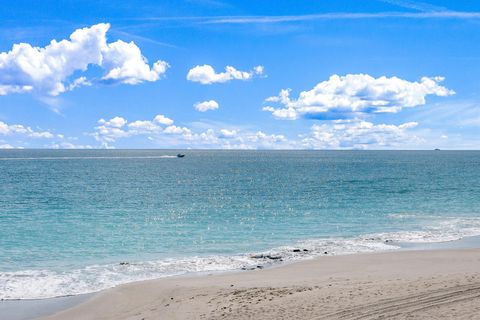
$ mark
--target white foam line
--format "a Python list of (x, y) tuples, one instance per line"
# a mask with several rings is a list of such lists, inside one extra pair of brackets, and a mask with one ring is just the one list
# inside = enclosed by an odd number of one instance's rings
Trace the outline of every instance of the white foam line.
[(240, 254), (228, 256), (220, 255), (187, 257), (181, 258), (165, 258), (161, 260), (102, 265), (91, 265), (79, 269), (60, 272), (49, 270), (26, 270), (6, 272), (0, 272), (0, 299), (33, 299), (82, 294), (109, 288), (125, 283), (193, 273), (222, 272), (245, 269), (254, 269), (282, 263), (287, 263), (327, 255), (339, 255), (396, 250), (401, 249), (397, 244), (403, 242), (426, 243), (434, 243), (456, 240), (471, 236), (480, 235), (480, 219), (469, 218), (463, 217), (439, 222), (430, 226), (426, 226), (420, 230), (402, 231), (387, 233), (379, 233), (351, 238), (334, 238), (312, 239), (297, 242), (293, 245), (277, 247), (261, 252)]
[[(322, 239), (296, 243), (297, 246), (289, 246), (279, 247), (260, 253), (250, 253), (227, 256), (220, 255), (208, 256), (199, 256), (180, 258), (167, 258), (155, 261), (135, 262), (127, 262), (119, 264), (93, 265), (79, 269), (61, 272), (57, 272), (49, 270), (27, 270), (7, 272), (0, 272), (0, 299), (38, 299), (95, 292), (129, 282), (147, 280), (187, 274), (197, 274), (215, 272), (225, 272), (237, 270), (247, 270), (266, 267), (271, 265), (308, 259), (323, 255), (325, 251), (330, 255), (335, 255), (392, 250), (397, 249), (397, 247), (374, 241), (339, 239)], [(298, 251), (297, 247), (303, 249)]]

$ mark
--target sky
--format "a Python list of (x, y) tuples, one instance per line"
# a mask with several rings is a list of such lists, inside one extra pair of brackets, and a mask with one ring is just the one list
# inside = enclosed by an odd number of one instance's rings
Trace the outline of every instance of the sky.
[(0, 12), (0, 148), (160, 148), (257, 149), (480, 149), (480, 1), (348, 0), (328, 1), (316, 0), (237, 1), (215, 0), (152, 1), (47, 0), (40, 1), (15, 0), (3, 3)]

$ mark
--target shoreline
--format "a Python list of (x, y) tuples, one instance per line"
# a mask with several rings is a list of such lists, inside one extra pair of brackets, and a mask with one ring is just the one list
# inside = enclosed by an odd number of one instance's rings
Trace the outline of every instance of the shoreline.
[[(134, 281), (118, 285), (114, 287), (100, 290), (95, 292), (81, 294), (40, 299), (26, 299), (4, 300), (0, 301), (0, 313), (6, 315), (6, 319), (19, 320), (44, 317), (67, 310), (83, 303), (107, 291), (120, 287), (144, 282), (168, 280), (173, 279), (183, 279), (236, 274), (243, 274), (247, 271), (250, 272), (259, 270), (247, 269), (249, 270), (229, 270), (214, 272), (207, 272), (189, 273), (181, 275), (165, 277), (154, 279)], [(321, 260), (328, 257), (355, 256), (359, 255), (372, 254), (393, 253), (415, 251), (447, 250), (480, 248), (480, 236), (472, 236), (456, 240), (443, 242), (423, 243), (405, 243), (399, 244), (401, 248), (390, 251), (369, 252), (362, 252), (350, 254), (327, 256), (318, 256), (312, 259), (308, 258), (304, 260), (291, 261), (271, 264), (265, 267), (265, 270), (284, 267), (310, 261)]]
[[(403, 250), (324, 257), (280, 265), (262, 270), (231, 272), (209, 275), (189, 275), (128, 283), (90, 295), (86, 300), (56, 313), (42, 318), (46, 320), (67, 319), (91, 319), (101, 315), (102, 319), (142, 319), (136, 315), (142, 315), (145, 319), (156, 318), (201, 319), (200, 315), (213, 319), (226, 317), (242, 319), (241, 311), (245, 316), (251, 312), (257, 314), (257, 319), (267, 319), (281, 306), (285, 304), (296, 310), (300, 308), (307, 318), (318, 312), (321, 317), (327, 310), (331, 313), (338, 309), (338, 304), (330, 301), (342, 301), (346, 298), (345, 293), (349, 292), (349, 301), (354, 305), (370, 305), (386, 299), (385, 292), (389, 292), (388, 299), (394, 299), (407, 299), (410, 294), (430, 296), (448, 294), (467, 289), (480, 295), (480, 249), (453, 248), (445, 249)], [(461, 296), (463, 304), (471, 298), (474, 305), (479, 304), (480, 298)], [(314, 308), (312, 302), (319, 299), (323, 301), (321, 310)], [(464, 313), (476, 308), (472, 306), (464, 307)], [(370, 292), (367, 298), (355, 292)], [(305, 304), (311, 304), (307, 311), (304, 310)], [(443, 304), (440, 303), (436, 308), (440, 310)], [(265, 315), (262, 310), (269, 310)], [(450, 300), (449, 305), (455, 302)]]
[[(103, 291), (89, 300), (74, 307), (41, 319), (46, 320), (69, 319), (164, 319), (247, 319), (255, 315), (255, 319), (283, 319), (300, 318), (337, 319), (341, 314), (344, 319), (355, 319), (355, 314), (362, 312), (367, 320), (380, 313), (394, 320), (390, 313), (399, 314), (401, 319), (418, 311), (416, 319), (428, 319), (449, 314), (445, 319), (467, 319), (480, 312), (480, 249), (440, 249), (438, 250), (402, 251), (335, 256), (300, 262), (263, 270), (196, 277), (168, 278), (131, 283)], [(457, 303), (462, 304), (461, 308), (454, 308)]]

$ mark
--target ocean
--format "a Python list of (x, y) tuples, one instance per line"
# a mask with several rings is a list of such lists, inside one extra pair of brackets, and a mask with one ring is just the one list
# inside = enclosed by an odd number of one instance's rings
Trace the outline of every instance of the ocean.
[[(257, 268), (327, 255), (396, 250), (407, 244), (446, 242), (480, 234), (480, 151), (240, 151), (156, 150), (0, 150), (0, 299), (36, 299), (89, 293), (129, 282), (182, 274), (219, 272)], [(185, 153), (185, 158), (177, 158), (176, 153)]]

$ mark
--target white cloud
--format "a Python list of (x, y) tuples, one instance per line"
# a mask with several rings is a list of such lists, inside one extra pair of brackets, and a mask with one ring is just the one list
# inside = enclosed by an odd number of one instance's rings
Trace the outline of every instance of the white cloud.
[(147, 120), (141, 121), (142, 120), (138, 120), (128, 124), (128, 128), (131, 132), (135, 132), (135, 134), (148, 133), (149, 133), (161, 130), (161, 127), (156, 123), (152, 121)]
[(93, 135), (104, 147), (110, 147), (120, 139), (136, 137), (136, 141), (143, 136), (144, 144), (163, 148), (193, 148), (232, 149), (375, 149), (418, 148), (425, 142), (423, 138), (416, 136), (418, 122), (407, 122), (399, 125), (377, 124), (359, 119), (328, 121), (313, 125), (308, 132), (291, 139), (282, 134), (274, 134), (261, 131), (253, 131), (246, 128), (236, 127), (215, 123), (197, 123), (190, 127), (179, 126), (172, 124), (167, 126), (161, 125), (149, 120), (138, 120), (130, 122), (121, 117), (116, 117), (108, 121), (100, 120), (100, 124)]
[(36, 131), (27, 126), (16, 124), (10, 125), (4, 122), (0, 121), (0, 135), (15, 135), (38, 139), (51, 139), (55, 137), (55, 135), (48, 131)]
[(335, 119), (354, 118), (361, 114), (370, 113), (396, 113), (404, 108), (420, 106), (426, 104), (426, 95), (434, 95), (443, 97), (453, 95), (455, 92), (438, 84), (445, 79), (441, 77), (424, 77), (418, 82), (411, 82), (395, 77), (388, 78), (384, 76), (376, 78), (366, 74), (348, 74), (344, 76), (332, 75), (329, 79), (318, 84), (311, 90), (301, 92), (297, 99), (290, 99), (290, 89), (281, 90), (280, 95), (267, 98), (266, 101), (281, 105), (281, 107), (266, 106), (262, 110), (270, 112), (275, 118), (293, 120), (303, 117), (321, 119)]
[(158, 133), (164, 130), (163, 125), (172, 125), (174, 121), (162, 115), (156, 115), (153, 120), (137, 120), (129, 123), (125, 118), (117, 116), (109, 120), (101, 119), (98, 122), (99, 126), (95, 127), (95, 131), (92, 135), (95, 139), (101, 143), (103, 147), (108, 147), (110, 143), (114, 142), (118, 139), (140, 135), (148, 135)]
[(185, 127), (180, 127), (173, 125), (169, 125), (171, 126), (166, 127), (164, 131), (164, 133), (169, 134), (174, 134), (178, 135), (191, 136), (192, 133), (191, 130)]
[(160, 79), (160, 76), (164, 74), (169, 66), (165, 61), (158, 61), (153, 64), (152, 68), (148, 65), (139, 48), (133, 42), (127, 43), (120, 40), (107, 45), (103, 54), (104, 59), (101, 65), (108, 71), (106, 75), (103, 76), (103, 80), (118, 82), (129, 84), (137, 84), (146, 81), (156, 81)]
[(129, 133), (123, 129), (127, 122), (124, 118), (120, 117), (115, 117), (108, 121), (101, 119), (98, 122), (99, 126), (95, 127), (96, 131), (93, 136), (97, 141), (101, 142), (103, 146), (107, 147), (109, 142), (113, 142), (120, 138), (129, 136)]
[[(62, 134), (55, 134), (48, 130), (38, 130), (22, 124), (10, 124), (0, 121), (0, 144), (0, 148), (46, 148), (73, 148), (75, 146), (69, 141), (76, 138), (66, 137)], [(83, 147), (78, 145), (75, 148)], [(83, 146), (85, 149), (87, 146)]]
[(109, 127), (120, 128), (124, 126), (127, 122), (128, 121), (121, 117), (119, 117), (118, 116), (113, 118), (108, 121), (101, 119), (97, 122), (100, 124)]
[(233, 80), (247, 80), (251, 79), (256, 75), (262, 75), (264, 71), (264, 66), (258, 66), (254, 67), (252, 71), (241, 71), (231, 66), (225, 67), (225, 72), (216, 73), (213, 67), (209, 65), (198, 65), (191, 69), (190, 69), (187, 75), (187, 80), (204, 84), (222, 83), (227, 82)]
[(47, 146), (48, 148), (55, 149), (92, 149), (94, 148), (90, 145), (75, 144), (67, 141), (62, 142), (56, 143)]
[(264, 66), (260, 65), (257, 66), (253, 68), (255, 69), (253, 69), (255, 74), (260, 75), (262, 75), (264, 72)]
[(265, 133), (261, 131), (257, 131), (255, 134), (246, 136), (247, 141), (250, 141), (254, 143), (258, 146), (265, 148), (270, 148), (273, 146), (278, 146), (279, 144), (287, 142), (288, 140), (284, 135), (268, 134)]
[(344, 121), (334, 121), (312, 126), (309, 134), (305, 136), (299, 143), (301, 148), (316, 149), (365, 149), (388, 148), (396, 147), (404, 145), (414, 145), (420, 143), (421, 139), (408, 133), (407, 131), (417, 126), (417, 122), (410, 122), (399, 125), (375, 124), (365, 121), (355, 119)]
[(122, 139), (142, 136), (146, 138), (146, 142), (153, 143), (162, 147), (182, 147), (205, 148), (240, 149), (248, 149), (269, 148), (273, 149), (284, 148), (293, 148), (290, 142), (284, 135), (268, 134), (261, 131), (254, 132), (232, 128), (206, 128), (199, 130), (194, 130), (191, 128), (174, 125), (172, 120), (162, 115), (157, 115), (152, 121), (148, 120), (137, 120), (130, 122), (123, 118), (118, 116), (108, 120), (100, 119), (94, 133), (89, 134), (100, 142), (102, 147), (110, 148), (118, 140)]
[(221, 129), (220, 132), (220, 137), (227, 138), (232, 138), (236, 136), (237, 134), (237, 130)]
[(168, 118), (163, 115), (157, 115), (154, 119), (154, 121), (160, 124), (167, 125), (169, 125), (173, 124), (174, 121), (173, 120)]
[(68, 87), (68, 91), (71, 91), (75, 89), (76, 88), (83, 86), (91, 86), (92, 84), (92, 82), (88, 80), (87, 79), (86, 77), (82, 76), (73, 81)]
[(111, 25), (105, 23), (101, 23), (93, 26), (75, 30), (70, 36), (69, 40), (63, 40), (59, 41), (53, 40), (46, 47), (35, 47), (27, 43), (14, 44), (10, 51), (0, 53), (0, 96), (12, 93), (21, 93), (34, 92), (44, 95), (56, 96), (66, 91), (72, 90), (80, 86), (91, 85), (91, 81), (84, 76), (71, 80), (72, 75), (84, 72), (92, 65), (96, 65), (102, 68), (105, 72), (101, 78), (103, 82), (107, 82), (131, 84), (136, 84), (146, 81), (157, 81), (166, 71), (168, 64), (159, 60), (150, 67), (138, 48), (133, 42), (127, 43), (121, 40), (114, 42), (108, 43), (106, 35)]
[(195, 104), (194, 103), (194, 107), (197, 111), (201, 112), (205, 112), (209, 110), (214, 110), (219, 108), (219, 104), (215, 101), (214, 100), (211, 100), (207, 101), (199, 102)]

